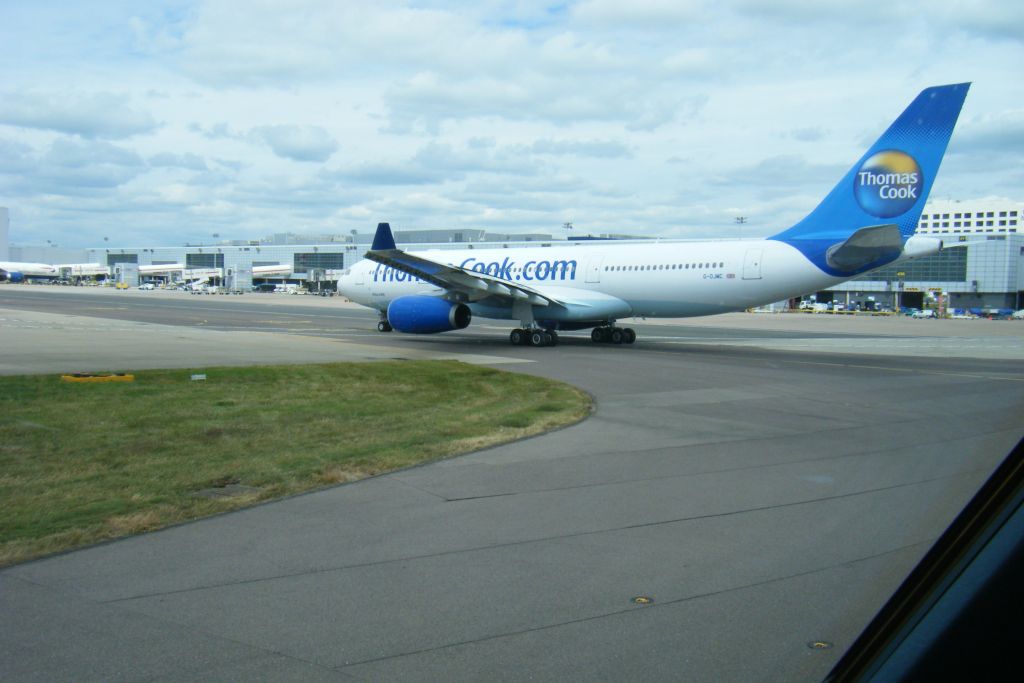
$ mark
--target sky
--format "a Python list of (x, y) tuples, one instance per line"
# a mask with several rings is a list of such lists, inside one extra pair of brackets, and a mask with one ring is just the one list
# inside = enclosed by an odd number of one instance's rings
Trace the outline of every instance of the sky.
[(1024, 4), (1016, 0), (952, 0), (834, 3), (817, 0), (581, 0), (577, 2), (347, 2), (340, 0), (4, 1), (0, 12), (0, 205), (9, 207), (11, 244), (172, 246), (285, 233), (346, 235), (371, 232), (380, 220), (402, 230), (477, 228), (495, 232), (567, 234), (621, 233), (679, 238), (754, 237), (783, 230), (809, 212), (921, 89), (931, 85), (974, 82), (931, 197), (935, 199), (1024, 198)]

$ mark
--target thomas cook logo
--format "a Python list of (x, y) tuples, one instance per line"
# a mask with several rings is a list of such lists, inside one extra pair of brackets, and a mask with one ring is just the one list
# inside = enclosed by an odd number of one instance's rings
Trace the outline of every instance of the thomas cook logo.
[(882, 218), (888, 218), (900, 215), (909, 210), (920, 198), (923, 181), (922, 173), (915, 159), (902, 151), (894, 150), (885, 150), (875, 154), (865, 161), (856, 174), (854, 181), (854, 195), (861, 208), (871, 215)]

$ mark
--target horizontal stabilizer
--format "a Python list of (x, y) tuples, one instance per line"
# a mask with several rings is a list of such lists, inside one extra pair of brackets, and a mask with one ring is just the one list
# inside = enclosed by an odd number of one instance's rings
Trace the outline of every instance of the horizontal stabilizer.
[(862, 228), (853, 233), (848, 239), (829, 248), (826, 253), (826, 262), (831, 268), (841, 272), (851, 272), (863, 270), (875, 264), (881, 264), (893, 260), (901, 254), (903, 245), (899, 226), (895, 224), (886, 224)]

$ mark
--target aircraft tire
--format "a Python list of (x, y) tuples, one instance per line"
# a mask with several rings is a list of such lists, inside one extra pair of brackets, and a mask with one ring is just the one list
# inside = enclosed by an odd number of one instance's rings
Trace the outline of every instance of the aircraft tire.
[(511, 331), (509, 338), (512, 345), (524, 345), (527, 341), (525, 332), (521, 329), (517, 328)]
[(534, 331), (529, 334), (529, 344), (535, 347), (546, 346), (545, 333), (538, 331)]
[(624, 342), (623, 334), (622, 330), (618, 328), (612, 328), (609, 337), (609, 341), (614, 344), (620, 345)]
[(598, 327), (593, 329), (591, 335), (592, 342), (597, 343), (601, 343), (606, 341), (605, 332), (605, 328)]
[(392, 327), (388, 321), (383, 320), (378, 322), (377, 327), (378, 331), (383, 333), (392, 331)]
[(635, 331), (631, 328), (626, 328), (622, 330), (623, 334), (623, 342), (626, 344), (633, 344), (636, 339), (636, 335)]

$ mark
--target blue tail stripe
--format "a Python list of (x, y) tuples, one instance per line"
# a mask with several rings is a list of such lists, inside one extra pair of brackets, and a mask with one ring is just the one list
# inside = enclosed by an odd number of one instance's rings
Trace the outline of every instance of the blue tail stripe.
[(832, 245), (844, 240), (861, 227), (895, 223), (904, 241), (913, 234), (938, 170), (970, 85), (970, 83), (925, 88), (810, 214), (792, 227), (768, 238), (792, 244), (824, 271), (834, 275), (850, 275), (836, 271), (825, 263), (825, 252)]

